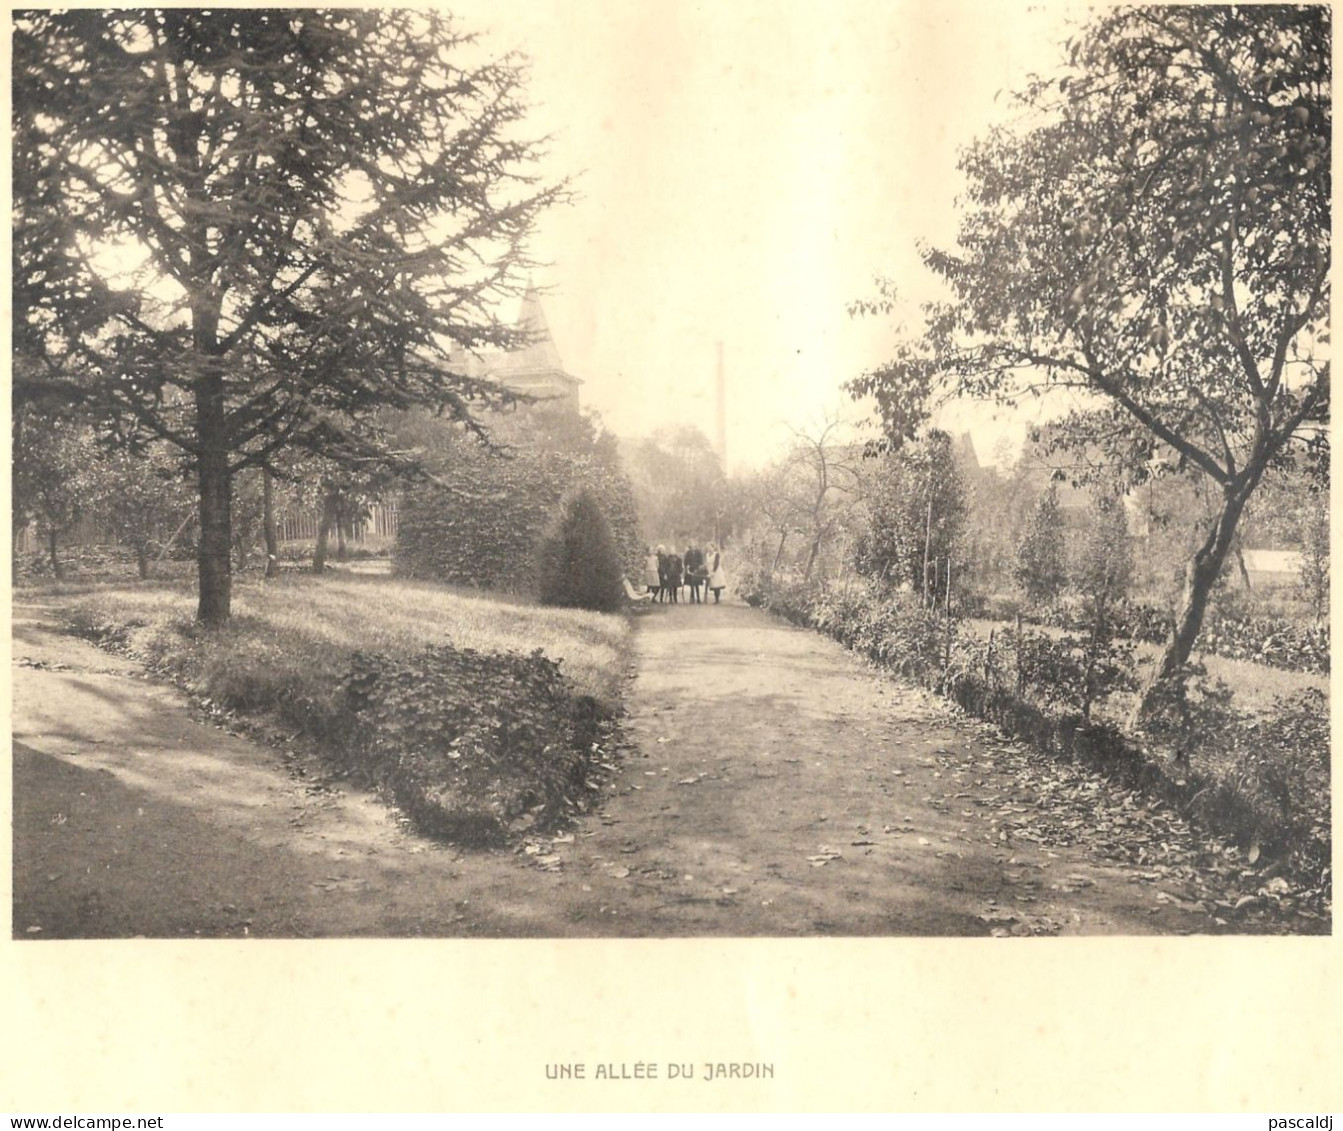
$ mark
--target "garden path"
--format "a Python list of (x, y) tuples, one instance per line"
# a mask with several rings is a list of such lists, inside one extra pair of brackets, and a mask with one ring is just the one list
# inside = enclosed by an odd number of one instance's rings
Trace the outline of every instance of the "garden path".
[(740, 605), (658, 607), (640, 616), (624, 751), (600, 808), (564, 833), (501, 852), (461, 852), (415, 837), (375, 799), (320, 783), (320, 767), (206, 724), (177, 690), (145, 677), (135, 664), (60, 633), (50, 608), (24, 603), (14, 607), (14, 934), (20, 938), (135, 936), (378, 936), (603, 937), (1177, 933), (1217, 929), (1176, 869), (1119, 863), (1128, 799), (996, 741), (934, 698), (880, 677), (829, 640)]

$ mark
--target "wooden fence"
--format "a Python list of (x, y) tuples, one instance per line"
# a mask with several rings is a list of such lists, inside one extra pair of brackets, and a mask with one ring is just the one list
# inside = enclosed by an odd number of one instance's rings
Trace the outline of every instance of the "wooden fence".
[[(368, 518), (355, 523), (349, 535), (352, 542), (361, 543), (370, 535), (389, 538), (395, 538), (398, 522), (398, 511), (395, 502), (370, 506)], [(277, 528), (280, 541), (316, 540), (320, 524), (320, 511), (302, 511), (295, 513), (281, 513), (277, 518)], [(83, 522), (74, 531), (61, 536), (61, 544), (88, 546), (114, 543), (116, 539), (90, 522)], [(13, 546), (20, 555), (37, 554), (45, 548), (36, 525), (31, 523), (14, 532)]]

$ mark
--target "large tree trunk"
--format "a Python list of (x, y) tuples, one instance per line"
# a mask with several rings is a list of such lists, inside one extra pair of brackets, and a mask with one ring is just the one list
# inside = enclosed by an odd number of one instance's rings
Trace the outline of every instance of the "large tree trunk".
[(229, 619), (231, 608), (231, 488), (222, 382), (217, 375), (210, 375), (197, 390), (197, 424), (201, 447), (198, 459), (200, 534), (198, 553), (199, 583), (198, 619), (205, 625), (221, 625)]
[(330, 532), (337, 516), (337, 492), (331, 491), (324, 496), (322, 518), (316, 542), (311, 570), (315, 573), (324, 573), (328, 552)]
[(272, 476), (269, 468), (263, 468), (263, 527), (267, 560), (265, 572), (266, 579), (278, 576), (278, 535), (273, 503), (273, 487)]
[(1201, 629), (1209, 598), (1230, 553), (1238, 521), (1260, 476), (1253, 473), (1246, 481), (1235, 484), (1224, 496), (1223, 505), (1206, 538), (1187, 566), (1183, 594), (1174, 632), (1163, 653), (1153, 675), (1140, 698), (1134, 720), (1137, 724), (1149, 717), (1156, 701), (1156, 689), (1163, 680), (1176, 675), (1188, 660)]

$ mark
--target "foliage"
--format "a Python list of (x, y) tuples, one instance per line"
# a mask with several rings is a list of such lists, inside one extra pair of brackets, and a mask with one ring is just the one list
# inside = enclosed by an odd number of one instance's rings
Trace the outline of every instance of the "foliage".
[(149, 576), (149, 557), (168, 548), (168, 541), (192, 514), (190, 484), (184, 481), (179, 459), (174, 459), (164, 444), (152, 445), (142, 456), (118, 450), (101, 453), (96, 465), (97, 487), (95, 502), (99, 520), (118, 541), (134, 550), (141, 579)]
[(1110, 608), (1126, 597), (1133, 573), (1133, 551), (1122, 497), (1112, 492), (1102, 490), (1093, 494), (1086, 526), (1073, 570), (1073, 582), (1084, 601), (1092, 624), (1099, 632), (1108, 632), (1106, 625)]
[(423, 831), (460, 843), (477, 844), (501, 843), (519, 822), (550, 824), (574, 811), (587, 798), (589, 754), (595, 734), (593, 702), (575, 699), (557, 664), (537, 652), (530, 655), (488, 654), (439, 646), (399, 660), (380, 654), (355, 653), (345, 685), (344, 710), (353, 722), (345, 744), (362, 771), (378, 781), (392, 799)]
[(1017, 573), (1020, 562), (1020, 550), (1040, 488), (1032, 468), (1019, 460), (1006, 466), (979, 468), (975, 474), (966, 474), (968, 506), (962, 552), (969, 571), (963, 575), (966, 584), (956, 583), (961, 599), (987, 599), (992, 594), (1006, 595), (1009, 590), (1020, 588)]
[(1003, 654), (1016, 657), (1017, 687), (1033, 700), (1050, 710), (1090, 721), (1093, 704), (1115, 693), (1136, 688), (1134, 650), (1131, 644), (1093, 635), (1056, 637), (1041, 633), (1023, 633), (1018, 645), (1010, 631), (1002, 638)]
[[(1327, 7), (1130, 6), (1104, 11), (1069, 45), (1069, 62), (1058, 77), (1034, 81), (1020, 97), (1021, 128), (995, 130), (962, 156), (968, 184), (957, 248), (926, 250), (925, 262), (950, 288), (952, 299), (927, 307), (925, 333), (899, 347), (892, 361), (851, 383), (855, 395), (872, 395), (890, 437), (901, 439), (919, 426), (934, 396), (950, 393), (1013, 398), (1030, 391), (1076, 390), (1080, 405), (1056, 429), (1059, 445), (1097, 448), (1133, 480), (1195, 468), (1217, 486), (1218, 508), (1189, 561), (1177, 625), (1156, 675), (1172, 675), (1190, 655), (1213, 586), (1234, 543), (1240, 517), (1266, 471), (1305, 445), (1326, 446), (1330, 380), (1327, 353), (1330, 260), (1331, 18)], [(889, 293), (866, 307), (890, 310)]]
[[(1171, 627), (1171, 614), (1167, 608), (1122, 598), (1106, 610), (1106, 625), (1109, 635), (1115, 638), (1153, 644), (1162, 644), (1169, 638)], [(1093, 625), (1091, 611), (1076, 596), (1060, 601), (1043, 612), (1028, 612), (1023, 619), (1029, 623), (1046, 625), (1074, 632), (1089, 630)]]
[(16, 527), (28, 521), (35, 521), (48, 544), (49, 562), (54, 576), (60, 579), (64, 573), (58, 550), (58, 540), (74, 527), (90, 508), (96, 480), (93, 472), (96, 450), (90, 432), (81, 421), (60, 415), (38, 412), (33, 408), (20, 406), (13, 417), (13, 510)]
[(688, 424), (658, 428), (652, 436), (633, 443), (626, 453), (626, 466), (633, 486), (644, 542), (683, 545), (688, 539), (720, 540), (732, 534), (726, 477), (719, 455), (701, 430)]
[(1145, 721), (1144, 738), (1175, 750), (1180, 763), (1197, 785), (1190, 804), (1209, 822), (1232, 828), (1242, 846), (1275, 856), (1291, 854), (1296, 865), (1318, 888), (1327, 889), (1330, 860), (1329, 801), (1329, 706), (1324, 692), (1313, 687), (1288, 698), (1279, 697), (1263, 717), (1250, 717), (1235, 709), (1231, 689), (1221, 680), (1209, 677), (1203, 665), (1191, 664), (1179, 678), (1161, 681), (1156, 708)]
[(1036, 603), (1051, 603), (1060, 596), (1067, 582), (1067, 564), (1063, 521), (1055, 485), (1051, 482), (1031, 513), (1026, 531), (1018, 547), (1015, 577), (1018, 585), (1029, 600)]
[(951, 438), (945, 433), (935, 431), (919, 444), (879, 455), (866, 470), (863, 518), (852, 551), (855, 568), (864, 575), (892, 585), (906, 584), (918, 593), (939, 589), (938, 578), (945, 578), (945, 563), (952, 561), (956, 575), (964, 572), (963, 545), (968, 507), (966, 481), (952, 453)]
[(551, 528), (542, 539), (537, 551), (537, 568), (540, 602), (545, 605), (586, 609), (599, 612), (615, 612), (623, 603), (622, 570), (609, 527), (598, 500), (590, 491), (580, 489), (565, 499)]
[(514, 294), (529, 232), (541, 211), (565, 196), (564, 185), (538, 185), (531, 169), (541, 148), (519, 137), (522, 71), (514, 60), (469, 62), (478, 49), (449, 20), (427, 11), (382, 9), (25, 11), (15, 21), (12, 62), (16, 151), (14, 250), (16, 345), (34, 363), (19, 398), (44, 390), (79, 398), (132, 451), (154, 438), (177, 444), (195, 468), (200, 500), (200, 619), (217, 625), (230, 615), (231, 474), (296, 446), (357, 466), (397, 463), (367, 424), (377, 406), (429, 405), (480, 432), (468, 402), (498, 400), (503, 391), (448, 369), (449, 347), (510, 346), (517, 335), (494, 314), (499, 298)]
[(1310, 626), (1301, 625), (1282, 618), (1266, 616), (1236, 616), (1214, 611), (1209, 617), (1199, 638), (1199, 647), (1205, 651), (1232, 659), (1245, 660), (1287, 670), (1324, 674), (1330, 672), (1330, 629), (1327, 623)]
[(473, 446), (462, 444), (445, 456), (447, 470), (431, 482), (408, 488), (400, 502), (394, 568), (398, 575), (519, 593), (536, 592), (536, 549), (566, 493), (587, 487), (600, 501), (618, 550), (618, 561), (628, 576), (638, 576), (643, 559), (632, 489), (620, 471), (603, 465), (589, 457), (519, 448), (500, 458)]
[[(619, 706), (629, 635), (627, 621), (573, 610), (545, 609), (398, 579), (289, 575), (271, 583), (240, 583), (237, 615), (222, 629), (204, 631), (194, 622), (188, 593), (160, 587), (106, 588), (68, 600), (66, 614), (76, 631), (130, 653), (153, 670), (183, 683), (211, 712), (267, 717), (315, 744), (336, 769), (378, 777), (432, 829), (470, 836), (497, 836), (504, 817), (537, 798), (533, 819), (554, 819), (585, 794), (574, 789), (572, 772), (588, 763), (595, 727)], [(386, 677), (382, 691), (366, 688), (388, 734), (417, 738), (402, 761), (392, 742), (367, 733), (374, 716), (353, 714), (348, 690), (352, 674), (374, 671)], [(446, 769), (443, 741), (461, 735), (458, 750), (471, 751), (469, 791), (448, 796)], [(538, 651), (563, 660), (562, 679)], [(543, 759), (539, 752), (558, 735), (562, 743)]]

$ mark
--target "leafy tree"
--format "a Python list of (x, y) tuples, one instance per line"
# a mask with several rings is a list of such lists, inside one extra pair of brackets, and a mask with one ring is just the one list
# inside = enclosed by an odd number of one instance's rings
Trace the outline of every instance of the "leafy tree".
[(676, 425), (658, 429), (653, 435), (634, 444), (626, 459), (627, 470), (633, 484), (643, 531), (647, 541), (671, 540), (678, 543), (687, 538), (711, 539), (723, 537), (722, 516), (725, 512), (726, 482), (721, 462), (710, 441), (700, 429), (689, 425)]
[(1134, 564), (1132, 544), (1123, 497), (1113, 490), (1099, 490), (1093, 495), (1073, 572), (1073, 583), (1085, 602), (1091, 624), (1104, 627), (1112, 607), (1126, 596), (1132, 580)]
[(166, 445), (158, 444), (139, 456), (120, 450), (102, 453), (91, 470), (96, 484), (92, 501), (102, 526), (135, 552), (138, 572), (141, 579), (149, 578), (151, 554), (162, 549), (192, 515), (191, 487), (184, 479), (179, 459), (174, 459)]
[(60, 538), (73, 528), (92, 506), (95, 483), (93, 468), (97, 452), (92, 435), (85, 422), (61, 414), (41, 413), (30, 405), (17, 409), (13, 421), (13, 507), (16, 531), (24, 524), (35, 521), (46, 543), (52, 575), (59, 580), (65, 576), (59, 553)]
[(932, 595), (939, 587), (936, 579), (945, 577), (945, 563), (951, 562), (958, 575), (964, 569), (963, 544), (968, 507), (966, 482), (952, 451), (951, 436), (934, 429), (922, 442), (880, 455), (867, 474), (865, 519), (854, 548), (854, 565), (865, 575), (895, 584), (908, 584), (917, 592)]
[(947, 283), (953, 298), (926, 309), (926, 333), (902, 346), (890, 363), (853, 381), (855, 394), (871, 394), (892, 436), (910, 435), (935, 397), (947, 392), (1010, 398), (1030, 391), (1073, 390), (1080, 404), (1060, 429), (1061, 439), (1106, 448), (1136, 481), (1164, 469), (1197, 469), (1218, 487), (1217, 509), (1187, 564), (1176, 631), (1153, 676), (1154, 682), (1182, 670), (1198, 634), (1210, 593), (1231, 550), (1239, 519), (1266, 471), (1307, 437), (1322, 447), (1329, 402), (1327, 327), (1330, 294), (1331, 14), (1325, 6), (1121, 7), (1098, 16), (1071, 45), (1063, 74), (1033, 82), (1020, 97), (1024, 126), (996, 130), (966, 151), (961, 162), (969, 183), (957, 248), (925, 251), (926, 264)]
[(539, 595), (542, 604), (610, 612), (618, 610), (622, 600), (621, 567), (610, 529), (597, 498), (588, 489), (580, 489), (566, 499), (554, 524), (540, 544), (537, 557), (540, 586)]
[(299, 446), (335, 459), (376, 459), (380, 445), (361, 425), (376, 407), (429, 405), (480, 431), (470, 402), (501, 397), (500, 389), (447, 369), (449, 348), (516, 345), (516, 334), (494, 315), (500, 297), (513, 293), (534, 219), (567, 190), (535, 181), (539, 145), (519, 137), (522, 68), (511, 58), (482, 62), (474, 41), (434, 12), (388, 9), (224, 9), (22, 11), (13, 35), (15, 347), (42, 362), (32, 381), (82, 399), (132, 451), (156, 437), (181, 447), (194, 469), (199, 495), (199, 618), (216, 625), (229, 616), (232, 478), (241, 467), (266, 465), (278, 451)]
[(1051, 483), (1040, 497), (1030, 516), (1026, 530), (1018, 548), (1016, 578), (1018, 584), (1029, 600), (1036, 602), (1053, 602), (1060, 596), (1068, 580), (1063, 518), (1055, 484)]

